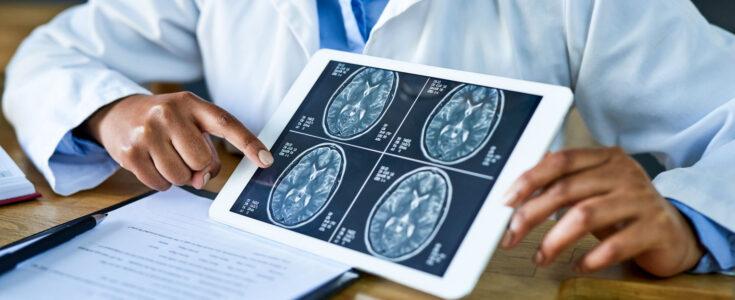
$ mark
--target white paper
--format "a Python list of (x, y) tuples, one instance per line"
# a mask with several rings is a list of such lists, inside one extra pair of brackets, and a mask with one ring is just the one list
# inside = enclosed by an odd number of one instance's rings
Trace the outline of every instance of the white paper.
[(4, 149), (0, 147), (0, 178), (17, 177), (25, 177), (23, 173), (10, 157)]
[(114, 211), (94, 229), (58, 247), (21, 264), (15, 270), (0, 277), (0, 299), (267, 299), (284, 299), (297, 297), (310, 291), (347, 271), (349, 267), (247, 233), (210, 220), (206, 214), (210, 201), (177, 188), (155, 194)]
[(26, 178), (24, 174), (15, 163), (4, 149), (0, 146), (0, 200), (12, 198), (32, 194), (36, 191), (33, 186)]

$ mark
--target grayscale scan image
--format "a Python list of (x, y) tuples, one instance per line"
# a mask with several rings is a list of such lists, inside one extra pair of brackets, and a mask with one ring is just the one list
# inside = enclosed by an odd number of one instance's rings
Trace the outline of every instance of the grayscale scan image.
[(370, 130), (378, 121), (390, 105), (393, 100), (398, 82), (398, 77), (396, 72), (374, 68), (366, 67), (358, 71), (346, 80), (333, 96), (325, 110), (323, 122), (327, 134), (335, 138), (344, 140), (355, 138)]
[(448, 175), (438, 168), (432, 167), (423, 167), (410, 172), (397, 179), (378, 201), (368, 218), (366, 229), (366, 241), (369, 251), (374, 255), (396, 261), (408, 259), (423, 249), (431, 240), (441, 225), (451, 202), (451, 185)]
[(422, 136), (422, 150), (429, 160), (445, 164), (453, 164), (461, 162), (475, 154), (488, 142), (501, 118), (504, 98), (503, 92), (497, 89), (473, 85), (461, 85), (443, 99), (434, 110), (425, 123)]
[(279, 232), (302, 235), (324, 242), (324, 249), (338, 247), (367, 255), (366, 259), (386, 261), (438, 276), (444, 276), (468, 232), (541, 100), (541, 96), (500, 89), (496, 87), (339, 61), (329, 61), (313, 85), (270, 147), (275, 160), (270, 167), (256, 169), (229, 211), (260, 221)]
[(268, 208), (269, 216), (273, 222), (285, 227), (296, 227), (307, 223), (317, 216), (328, 203), (341, 182), (344, 172), (345, 160), (344, 151), (337, 144), (325, 143), (313, 147), (305, 151), (288, 166), (277, 180), (271, 191), (268, 201)]

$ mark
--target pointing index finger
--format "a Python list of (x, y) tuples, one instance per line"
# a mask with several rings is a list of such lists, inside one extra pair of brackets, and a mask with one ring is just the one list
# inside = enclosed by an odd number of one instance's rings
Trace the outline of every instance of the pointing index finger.
[(220, 108), (213, 104), (200, 100), (198, 106), (193, 110), (193, 114), (198, 124), (202, 130), (212, 135), (225, 139), (242, 152), (249, 159), (257, 164), (260, 168), (266, 168), (273, 164), (273, 156), (257, 137), (253, 134), (240, 122), (228, 112)]

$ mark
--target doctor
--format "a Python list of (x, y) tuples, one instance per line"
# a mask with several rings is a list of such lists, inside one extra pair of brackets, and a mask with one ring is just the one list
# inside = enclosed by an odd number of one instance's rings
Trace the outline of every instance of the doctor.
[[(23, 43), (8, 69), (3, 110), (14, 125), (22, 147), (56, 192), (65, 195), (94, 187), (122, 166), (152, 188), (163, 190), (174, 184), (189, 184), (201, 188), (220, 168), (208, 135), (224, 137), (262, 168), (271, 164), (274, 158), (253, 134), (259, 132), (309, 58), (318, 48), (332, 48), (418, 63), (568, 86), (574, 90), (577, 106), (598, 142), (615, 148), (567, 150), (550, 154), (537, 166), (522, 176), (508, 194), (508, 204), (518, 208), (502, 244), (513, 248), (535, 226), (561, 207), (571, 208), (543, 240), (534, 261), (545, 266), (586, 233), (593, 232), (602, 242), (578, 262), (579, 271), (595, 271), (630, 257), (651, 273), (665, 277), (685, 271), (712, 272), (732, 270), (735, 265), (735, 93), (735, 37), (709, 24), (688, 0), (633, 1), (555, 0), (544, 1), (428, 0), (361, 1), (357, 0), (147, 0), (94, 0), (69, 10), (36, 31)], [(212, 95), (211, 104), (190, 93), (152, 95), (143, 85), (150, 81), (186, 82), (205, 78)], [(651, 152), (668, 168), (652, 181), (626, 153)]]

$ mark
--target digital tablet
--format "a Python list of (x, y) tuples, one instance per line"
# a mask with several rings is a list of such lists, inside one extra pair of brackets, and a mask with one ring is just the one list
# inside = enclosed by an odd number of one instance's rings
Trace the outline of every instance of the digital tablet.
[(563, 87), (420, 65), (349, 53), (323, 50), (313, 56), (259, 136), (275, 157), (274, 165), (262, 170), (246, 159), (242, 160), (210, 208), (210, 216), (216, 220), (269, 239), (347, 264), (359, 269), (441, 297), (454, 298), (464, 296), (472, 290), (503, 234), (513, 210), (503, 205), (503, 195), (515, 179), (541, 159), (561, 126), (572, 102), (572, 92)]

